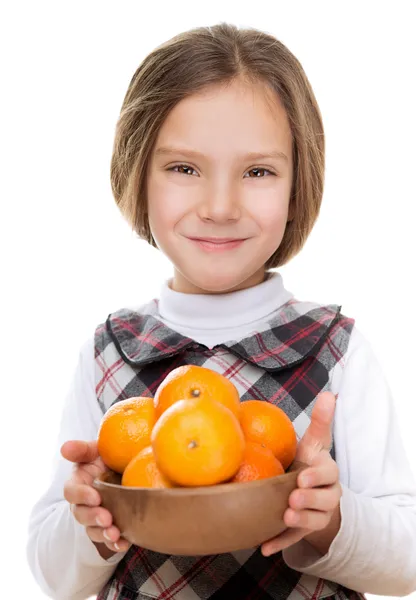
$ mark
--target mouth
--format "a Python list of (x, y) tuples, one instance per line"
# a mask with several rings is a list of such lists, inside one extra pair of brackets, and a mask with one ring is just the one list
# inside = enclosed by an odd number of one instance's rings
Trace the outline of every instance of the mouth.
[(191, 237), (187, 238), (192, 242), (193, 242), (197, 245), (202, 249), (209, 252), (220, 252), (237, 248), (241, 246), (248, 238), (221, 238), (207, 237), (208, 238)]

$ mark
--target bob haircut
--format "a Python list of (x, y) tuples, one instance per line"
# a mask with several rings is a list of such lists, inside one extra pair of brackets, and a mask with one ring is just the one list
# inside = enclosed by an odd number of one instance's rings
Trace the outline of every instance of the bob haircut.
[(239, 78), (251, 83), (262, 83), (277, 94), (286, 112), (292, 134), (293, 178), (289, 207), (290, 215), (281, 244), (265, 264), (266, 269), (276, 268), (286, 263), (299, 252), (305, 243), (318, 217), (323, 195), (325, 160), (325, 142), (322, 118), (314, 93), (301, 64), (288, 48), (270, 34), (251, 28), (240, 29), (232, 24), (220, 23), (213, 26), (195, 28), (177, 35), (156, 48), (144, 59), (134, 74), (127, 90), (117, 122), (110, 171), (112, 192), (119, 209), (137, 235), (157, 247), (151, 233), (147, 215), (146, 182), (149, 160), (160, 129), (172, 108), (183, 99), (212, 86), (228, 84)]

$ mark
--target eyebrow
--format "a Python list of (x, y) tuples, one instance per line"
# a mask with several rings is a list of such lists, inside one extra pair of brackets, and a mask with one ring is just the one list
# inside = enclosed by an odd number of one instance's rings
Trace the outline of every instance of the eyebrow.
[[(206, 158), (203, 154), (197, 151), (189, 149), (184, 148), (164, 147), (160, 147), (155, 151), (155, 155), (159, 156), (162, 155), (183, 155), (197, 158), (201, 159)], [(268, 152), (250, 152), (242, 155), (241, 154), (239, 158), (243, 160), (258, 160), (268, 158), (276, 159), (281, 160), (288, 162), (288, 157), (282, 152), (278, 150), (273, 150)]]

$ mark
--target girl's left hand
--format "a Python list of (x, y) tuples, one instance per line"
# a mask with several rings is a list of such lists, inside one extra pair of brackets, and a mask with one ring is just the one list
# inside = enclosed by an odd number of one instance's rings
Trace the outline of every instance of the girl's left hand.
[(280, 551), (305, 538), (313, 544), (314, 536), (318, 536), (322, 540), (328, 540), (317, 544), (318, 549), (325, 553), (340, 526), (340, 513), (339, 508), (342, 491), (339, 481), (339, 473), (337, 465), (330, 455), (332, 436), (331, 428), (334, 415), (336, 398), (331, 392), (324, 392), (319, 395), (311, 415), (311, 422), (297, 448), (296, 460), (308, 465), (298, 476), (297, 487), (289, 496), (289, 505), (284, 514), (284, 522), (288, 528), (281, 534), (263, 544), (261, 548), (263, 555), (268, 556)]

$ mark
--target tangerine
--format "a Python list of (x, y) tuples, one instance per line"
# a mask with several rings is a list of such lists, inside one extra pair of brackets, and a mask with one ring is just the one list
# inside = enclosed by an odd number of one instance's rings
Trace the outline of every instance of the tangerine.
[(180, 400), (166, 410), (155, 424), (151, 438), (155, 459), (162, 472), (174, 483), (183, 486), (200, 486), (213, 485), (230, 479), (237, 472), (243, 456), (245, 441), (238, 419), (228, 408), (221, 404), (208, 399), (195, 398), (188, 400)]
[(282, 409), (266, 401), (256, 400), (249, 400), (241, 403), (240, 416), (240, 422), (246, 441), (256, 442), (269, 448), (280, 462), (285, 470), (289, 467), (295, 457), (297, 446), (296, 432), (290, 419)]
[(267, 478), (283, 474), (284, 472), (283, 466), (270, 449), (257, 443), (251, 442), (247, 442), (246, 444), (242, 462), (238, 471), (233, 477), (232, 482), (245, 482)]
[(226, 406), (238, 419), (240, 407), (240, 399), (238, 391), (234, 384), (224, 376), (210, 369), (194, 365), (186, 365), (177, 368), (171, 371), (158, 388), (154, 398), (156, 410), (156, 418), (160, 417), (164, 411), (178, 401), (197, 398), (202, 399), (208, 398)]
[(124, 486), (156, 488), (165, 488), (172, 487), (171, 482), (162, 474), (155, 461), (153, 451), (151, 446), (147, 446), (138, 453), (129, 463), (123, 472), (121, 484)]
[(134, 456), (139, 453), (142, 449), (150, 444), (150, 437), (153, 426), (156, 420), (153, 398), (143, 397), (132, 397), (113, 404), (103, 416), (98, 433), (98, 451), (105, 465), (118, 473), (122, 473)]

